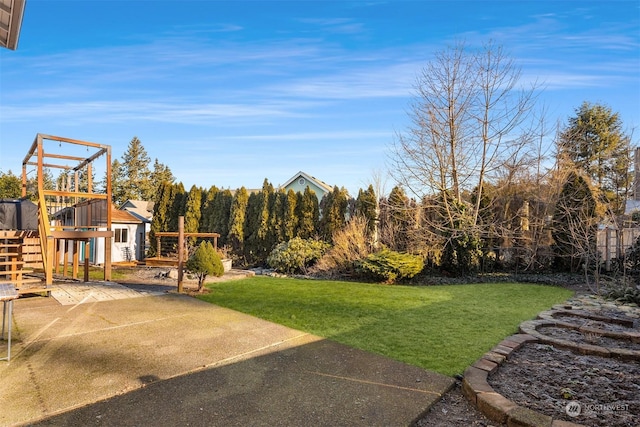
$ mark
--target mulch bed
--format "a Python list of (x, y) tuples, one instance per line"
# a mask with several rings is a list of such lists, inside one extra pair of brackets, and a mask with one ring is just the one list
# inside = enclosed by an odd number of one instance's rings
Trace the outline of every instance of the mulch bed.
[[(490, 385), (500, 394), (520, 405), (550, 416), (560, 419), (591, 426), (637, 426), (640, 418), (640, 363), (636, 361), (622, 361), (617, 359), (586, 355), (577, 355), (573, 352), (542, 344), (529, 344), (516, 351), (489, 379)], [(579, 404), (581, 411), (575, 418), (566, 414), (566, 407), (573, 402)]]
[(585, 318), (581, 318), (576, 316), (564, 315), (557, 315), (552, 317), (559, 321), (574, 324), (581, 327), (584, 326), (592, 328), (601, 329), (606, 331), (615, 332), (626, 332), (637, 331), (638, 329), (629, 327), (619, 324), (608, 322), (604, 322)]
[(537, 329), (537, 331), (547, 336), (568, 340), (574, 342), (578, 342), (610, 348), (621, 348), (640, 351), (640, 344), (627, 339), (621, 339), (604, 336), (595, 333), (579, 331), (574, 329), (559, 327), (553, 327), (541, 327)]

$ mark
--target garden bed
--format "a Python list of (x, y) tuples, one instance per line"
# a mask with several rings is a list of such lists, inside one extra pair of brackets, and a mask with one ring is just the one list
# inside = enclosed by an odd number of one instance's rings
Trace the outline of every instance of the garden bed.
[[(572, 351), (560, 349), (544, 344), (531, 344), (523, 347), (512, 354), (507, 363), (503, 364), (489, 379), (489, 383), (496, 391), (517, 404), (557, 419), (593, 426), (634, 426), (640, 414), (640, 363), (636, 361), (624, 361), (616, 359), (590, 355), (577, 355)], [(567, 405), (573, 402), (578, 403), (581, 410), (577, 416), (567, 415)]]

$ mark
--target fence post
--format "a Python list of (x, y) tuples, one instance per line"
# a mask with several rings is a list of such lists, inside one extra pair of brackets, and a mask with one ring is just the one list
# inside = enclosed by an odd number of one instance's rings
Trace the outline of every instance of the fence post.
[(184, 244), (184, 216), (179, 216), (178, 221), (178, 283), (177, 285), (178, 289), (178, 293), (182, 293), (183, 289), (183, 282)]
[(605, 250), (606, 254), (605, 261), (605, 269), (607, 272), (611, 271), (611, 247), (610, 243), (611, 235), (611, 229), (607, 226), (605, 229)]

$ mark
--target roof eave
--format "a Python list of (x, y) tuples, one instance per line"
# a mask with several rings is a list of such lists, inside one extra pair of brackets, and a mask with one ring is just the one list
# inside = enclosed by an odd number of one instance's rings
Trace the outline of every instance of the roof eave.
[(10, 21), (6, 38), (6, 42), (3, 40), (5, 47), (11, 50), (16, 50), (17, 48), (25, 8), (26, 0), (13, 0), (9, 11)]

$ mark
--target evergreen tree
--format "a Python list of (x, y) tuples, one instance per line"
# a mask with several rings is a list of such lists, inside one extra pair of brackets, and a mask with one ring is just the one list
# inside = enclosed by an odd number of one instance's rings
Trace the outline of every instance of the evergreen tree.
[(206, 197), (203, 193), (202, 210), (202, 217), (200, 223), (200, 227), (199, 231), (204, 232), (217, 232), (214, 228), (215, 208), (214, 202), (217, 196), (219, 190), (214, 184), (206, 193)]
[(169, 219), (171, 206), (172, 186), (167, 180), (160, 186), (158, 194), (154, 202), (154, 208), (153, 215), (150, 227), (150, 239), (149, 256), (161, 256), (157, 252), (157, 240), (156, 233), (161, 232), (168, 231)]
[[(6, 173), (0, 172), (0, 199), (4, 198), (9, 199), (18, 199), (22, 197), (22, 181), (21, 177), (16, 175), (10, 170)], [(27, 179), (26, 192), (26, 198), (37, 202), (38, 192), (38, 181), (36, 176)], [(56, 188), (50, 170), (47, 168), (43, 168), (43, 184), (45, 190), (52, 190)]]
[[(117, 158), (111, 164), (111, 198), (116, 205), (119, 205), (127, 201), (127, 193), (125, 190), (124, 167)], [(58, 188), (66, 188), (67, 186), (66, 175), (61, 174), (58, 178)], [(103, 184), (106, 192), (107, 178), (105, 173)]]
[[(33, 176), (27, 177), (26, 198), (27, 198), (37, 203), (38, 195), (38, 179), (37, 174), (33, 174)], [(51, 172), (49, 168), (43, 168), (43, 186), (45, 190), (55, 190), (55, 181)], [(21, 194), (17, 197), (21, 197)]]
[(355, 205), (355, 214), (363, 217), (367, 222), (367, 231), (370, 237), (375, 234), (376, 226), (378, 219), (378, 201), (372, 185), (368, 186), (367, 190), (359, 190)]
[(220, 234), (219, 243), (221, 247), (226, 245), (229, 232), (229, 225), (231, 213), (231, 208), (233, 200), (233, 195), (230, 190), (227, 189), (217, 192), (213, 200), (211, 230), (212, 232), (216, 232)]
[[(75, 172), (72, 170), (62, 170), (56, 179), (54, 187), (57, 186), (59, 190), (71, 191), (88, 192), (89, 188), (89, 177), (88, 168), (83, 168), (85, 169)], [(28, 190), (35, 194), (37, 189), (37, 178), (32, 182), (28, 183), (28, 187), (33, 187)], [(92, 191), (96, 192), (97, 187), (95, 179), (95, 173), (91, 172)], [(46, 189), (47, 184), (45, 184)], [(49, 178), (50, 180), (50, 173)]]
[(263, 183), (262, 190), (259, 194), (260, 200), (260, 212), (259, 223), (257, 233), (258, 240), (262, 247), (265, 242), (266, 243), (269, 232), (270, 219), (270, 215), (274, 200), (272, 196), (274, 193), (274, 187), (266, 178)]
[(283, 236), (283, 241), (288, 241), (294, 238), (297, 234), (299, 223), (297, 212), (297, 204), (298, 198), (295, 192), (291, 188), (286, 192), (286, 197), (284, 201), (283, 214), (283, 224), (282, 228)]
[(242, 187), (235, 192), (231, 205), (229, 221), (229, 229), (227, 243), (231, 245), (233, 251), (237, 254), (242, 254), (243, 250), (244, 236), (244, 225), (248, 202), (248, 193), (245, 187)]
[(56, 187), (57, 187), (59, 191), (71, 191), (70, 185), (71, 187), (71, 185), (69, 181), (70, 179), (70, 172), (67, 170), (61, 170), (56, 179)]
[(122, 161), (114, 160), (112, 164), (112, 196), (115, 203), (120, 205), (128, 200), (151, 200), (155, 191), (151, 181), (151, 173), (149, 169), (150, 158), (138, 138), (134, 137), (130, 142), (126, 151), (122, 157)]
[(213, 275), (219, 277), (224, 274), (224, 268), (220, 258), (213, 246), (209, 241), (203, 241), (189, 258), (186, 263), (186, 268), (191, 272), (195, 274), (198, 279), (198, 292), (202, 291), (204, 287), (204, 282), (207, 275)]
[(16, 199), (21, 197), (22, 187), (22, 182), (20, 178), (13, 174), (11, 170), (6, 173), (0, 172), (0, 199), (4, 198), (9, 199)]
[(597, 236), (597, 228), (601, 209), (598, 205), (597, 199), (586, 179), (578, 173), (571, 171), (568, 176), (557, 201), (553, 219), (552, 235), (554, 242), (554, 253), (556, 257), (555, 267), (562, 271), (576, 272), (580, 266), (587, 266), (594, 261), (597, 256), (596, 240)]
[(268, 239), (271, 249), (281, 242), (286, 241), (285, 237), (284, 222), (285, 211), (287, 200), (287, 194), (284, 189), (280, 188), (277, 192), (272, 193), (272, 198), (273, 200), (270, 204), (270, 221), (269, 228), (270, 232), (267, 241)]
[(325, 194), (322, 198), (319, 203), (319, 210), (320, 214), (318, 222), (318, 229), (320, 237), (324, 240), (330, 242), (331, 240), (330, 231), (329, 233), (330, 225), (329, 223), (330, 219), (330, 211), (333, 204), (335, 193), (332, 191)]
[(297, 237), (304, 239), (308, 239), (313, 237), (316, 235), (319, 219), (319, 211), (318, 200), (314, 191), (307, 186), (303, 193), (298, 193), (297, 207), (297, 216), (299, 220), (299, 225), (297, 233)]
[(173, 183), (175, 180), (175, 178), (171, 171), (169, 167), (159, 162), (157, 158), (154, 161), (153, 169), (150, 176), (151, 185), (153, 190), (153, 194), (149, 195), (148, 198), (144, 198), (143, 200), (153, 200), (160, 187), (166, 182)]
[(168, 220), (168, 231), (178, 231), (178, 221), (179, 217), (185, 215), (187, 194), (186, 193), (183, 184), (181, 182), (172, 185), (171, 192), (171, 205), (170, 214)]
[(408, 233), (410, 228), (411, 218), (411, 213), (409, 208), (410, 202), (401, 186), (395, 186), (391, 191), (385, 206), (386, 216), (385, 232), (386, 238), (384, 243), (394, 250), (402, 252), (407, 251), (409, 244), (409, 238)]
[[(95, 172), (92, 170), (90, 174), (87, 166), (84, 169), (77, 172), (78, 176), (78, 190), (81, 192), (89, 192), (89, 185), (91, 180), (91, 192), (95, 192), (97, 187), (96, 188)], [(74, 180), (75, 182), (75, 175)]]
[(573, 163), (578, 169), (583, 171), (604, 195), (610, 203), (613, 212), (620, 214), (624, 212), (624, 202), (631, 182), (630, 165), (630, 138), (622, 130), (622, 123), (617, 112), (613, 113), (609, 107), (602, 105), (585, 102), (575, 111), (576, 115), (570, 118), (568, 126), (559, 134), (559, 155), (561, 162), (566, 159)]
[(244, 245), (246, 259), (251, 264), (264, 264), (268, 255), (275, 244), (269, 239), (273, 239), (273, 230), (270, 229), (270, 217), (272, 212), (274, 200), (274, 187), (265, 179), (263, 183), (262, 190), (249, 196), (244, 228), (245, 241)]
[(244, 255), (247, 262), (252, 265), (258, 262), (258, 255), (260, 242), (259, 233), (262, 216), (262, 207), (263, 191), (255, 192), (249, 195), (247, 205), (244, 224), (243, 226), (244, 240)]
[[(199, 230), (202, 211), (202, 189), (194, 185), (193, 185), (187, 195), (185, 203), (184, 226), (184, 233), (197, 233)], [(195, 237), (191, 237), (186, 240), (190, 246), (194, 246), (197, 240)]]
[(345, 188), (339, 189), (336, 185), (331, 193), (326, 194), (321, 202), (320, 206), (322, 213), (320, 221), (320, 227), (321, 235), (325, 241), (332, 242), (333, 234), (337, 231), (342, 229), (345, 225), (349, 198)]

